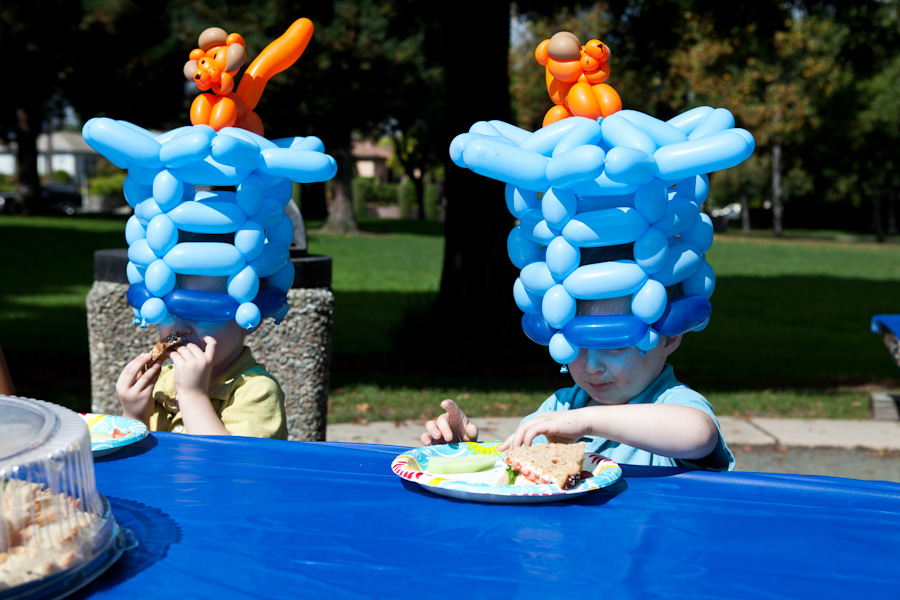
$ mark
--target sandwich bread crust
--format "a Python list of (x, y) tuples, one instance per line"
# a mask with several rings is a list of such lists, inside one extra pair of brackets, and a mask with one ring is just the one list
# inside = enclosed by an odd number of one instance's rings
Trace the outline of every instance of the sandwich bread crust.
[(585, 442), (579, 442), (574, 444), (553, 443), (530, 446), (521, 446), (506, 453), (503, 460), (523, 476), (535, 483), (552, 483), (563, 489), (567, 489), (576, 485), (580, 479), (585, 448)]

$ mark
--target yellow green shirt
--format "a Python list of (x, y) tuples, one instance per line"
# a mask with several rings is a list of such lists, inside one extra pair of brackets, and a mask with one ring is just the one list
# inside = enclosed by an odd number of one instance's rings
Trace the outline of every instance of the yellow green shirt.
[[(210, 384), (208, 393), (215, 411), (225, 427), (232, 435), (264, 438), (287, 439), (287, 425), (284, 394), (277, 380), (255, 361), (249, 348), (245, 347), (236, 361)], [(168, 363), (163, 368), (153, 391), (154, 411), (150, 419), (150, 430), (157, 431), (181, 433), (185, 432), (182, 416), (177, 403), (174, 379), (174, 366)]]

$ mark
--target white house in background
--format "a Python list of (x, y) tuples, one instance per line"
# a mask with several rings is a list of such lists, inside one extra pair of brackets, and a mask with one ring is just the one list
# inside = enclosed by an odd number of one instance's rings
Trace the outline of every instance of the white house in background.
[(373, 143), (369, 140), (353, 140), (352, 145), (351, 152), (354, 159), (356, 170), (356, 175), (363, 177), (375, 177), (385, 182), (389, 181), (390, 173), (387, 164), (388, 160), (393, 157), (393, 148), (389, 146), (380, 146)]
[[(59, 131), (51, 134), (40, 134), (37, 139), (38, 155), (38, 171), (41, 176), (57, 171), (64, 171), (70, 175), (74, 184), (78, 186), (86, 185), (87, 178), (93, 175), (96, 163), (100, 159), (100, 155), (85, 142), (80, 132)], [(15, 175), (17, 143), (13, 142), (9, 144), (0, 144), (0, 175)]]

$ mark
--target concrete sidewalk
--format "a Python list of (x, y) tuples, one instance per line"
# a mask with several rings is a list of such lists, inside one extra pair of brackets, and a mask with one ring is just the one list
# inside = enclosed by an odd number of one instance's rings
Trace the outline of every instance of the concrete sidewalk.
[[(900, 482), (900, 421), (881, 420), (778, 419), (761, 417), (748, 419), (722, 416), (719, 420), (726, 441), (736, 457), (738, 470), (836, 476), (863, 479), (874, 479)], [(422, 421), (401, 421), (397, 422), (373, 422), (365, 424), (336, 424), (327, 426), (327, 441), (372, 443), (410, 447), (422, 446), (418, 438), (425, 429)], [(519, 417), (478, 419), (481, 440), (502, 440), (512, 433), (520, 421)]]

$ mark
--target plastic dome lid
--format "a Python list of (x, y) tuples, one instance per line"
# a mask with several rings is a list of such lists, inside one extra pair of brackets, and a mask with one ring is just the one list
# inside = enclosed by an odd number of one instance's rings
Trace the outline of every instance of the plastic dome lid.
[(0, 421), (0, 470), (4, 470), (3, 465), (9, 461), (14, 460), (21, 463), (16, 457), (40, 446), (46, 442), (58, 426), (58, 418), (50, 409), (41, 404), (14, 397), (0, 396), (0, 413), (3, 417)]

